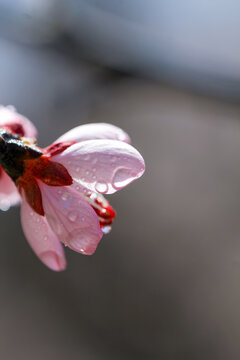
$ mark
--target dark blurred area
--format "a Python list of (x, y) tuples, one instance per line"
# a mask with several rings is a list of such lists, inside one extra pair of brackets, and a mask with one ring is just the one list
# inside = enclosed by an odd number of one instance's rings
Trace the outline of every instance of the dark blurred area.
[(90, 122), (109, 122), (122, 128), (130, 134), (134, 145), (145, 158), (147, 169), (144, 177), (120, 192), (108, 198), (119, 213), (111, 233), (104, 237), (95, 254), (90, 258), (67, 250), (68, 268), (64, 273), (55, 273), (45, 268), (35, 256), (26, 241), (22, 232), (18, 207), (0, 214), (2, 248), (0, 256), (1, 288), (0, 359), (15, 360), (27, 359), (142, 360), (238, 360), (240, 356), (239, 334), (240, 330), (240, 169), (239, 165), (240, 143), (240, 87), (239, 14), (240, 6), (238, 1), (223, 1), (131, 0), (68, 0), (0, 0), (0, 104), (13, 105), (36, 125), (39, 131), (39, 145), (46, 146), (71, 127)]

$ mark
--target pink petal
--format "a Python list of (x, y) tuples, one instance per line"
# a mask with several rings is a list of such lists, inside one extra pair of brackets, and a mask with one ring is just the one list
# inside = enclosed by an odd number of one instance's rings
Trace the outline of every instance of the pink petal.
[(37, 135), (37, 131), (35, 127), (28, 119), (17, 113), (13, 107), (8, 107), (0, 106), (0, 127), (5, 126), (16, 124), (18, 124), (22, 126), (24, 134), (24, 137), (28, 137), (31, 138), (36, 139)]
[(65, 166), (74, 180), (79, 182), (83, 186), (92, 191), (107, 194), (114, 193), (138, 178), (144, 173), (145, 167), (144, 160), (138, 151), (130, 145), (123, 142), (112, 140), (89, 140), (72, 145), (63, 152), (53, 157), (54, 161), (58, 162)]
[(66, 262), (64, 252), (61, 243), (51, 229), (47, 221), (45, 216), (41, 216), (34, 212), (28, 204), (24, 198), (23, 199), (21, 209), (21, 218), (23, 230), (26, 237), (29, 243), (33, 250), (43, 263), (51, 269), (51, 270), (58, 271), (64, 270), (66, 267)]
[(19, 193), (14, 183), (11, 179), (5, 172), (5, 171), (1, 169), (0, 174), (0, 209), (4, 211), (8, 210), (11, 206), (17, 205), (21, 200)]
[(88, 255), (93, 254), (103, 234), (101, 230), (98, 218), (91, 206), (84, 200), (83, 196), (75, 191), (72, 186), (62, 187), (54, 187), (48, 186), (41, 182), (39, 184), (42, 194), (43, 205), (46, 217), (52, 229), (63, 243), (72, 249), (83, 254)]
[(121, 141), (128, 143), (131, 142), (130, 138), (127, 133), (126, 133), (120, 128), (110, 124), (104, 123), (94, 123), (90, 124), (87, 124), (76, 127), (72, 129), (60, 137), (54, 142), (71, 141), (79, 142), (81, 141), (97, 139), (109, 139)]

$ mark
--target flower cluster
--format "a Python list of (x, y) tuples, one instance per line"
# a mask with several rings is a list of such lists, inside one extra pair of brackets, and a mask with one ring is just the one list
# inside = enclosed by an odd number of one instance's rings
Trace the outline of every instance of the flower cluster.
[(75, 251), (88, 255), (93, 254), (103, 235), (111, 230), (111, 225), (116, 214), (112, 207), (102, 194), (111, 194), (122, 188), (141, 176), (145, 169), (144, 160), (137, 150), (130, 145), (130, 138), (124, 131), (113, 125), (102, 123), (81, 125), (66, 133), (46, 148), (42, 149), (36, 145), (37, 132), (31, 121), (18, 114), (12, 107), (0, 107), (0, 207), (3, 211), (21, 202), (21, 219), (24, 233), (32, 249), (45, 265), (56, 272), (65, 269), (66, 263), (64, 251), (61, 243)]

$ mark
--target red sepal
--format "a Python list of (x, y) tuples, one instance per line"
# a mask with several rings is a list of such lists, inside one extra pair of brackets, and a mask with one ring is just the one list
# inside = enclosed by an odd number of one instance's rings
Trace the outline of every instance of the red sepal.
[(65, 150), (70, 146), (74, 144), (76, 142), (74, 141), (64, 141), (66, 142), (61, 142), (53, 144), (49, 146), (44, 149), (43, 150), (44, 154), (50, 156), (48, 157), (52, 157), (61, 153)]
[(44, 215), (44, 209), (43, 209), (41, 192), (36, 179), (38, 179), (46, 184), (50, 186), (70, 186), (73, 182), (72, 178), (64, 166), (56, 162), (51, 161), (47, 156), (43, 155), (36, 159), (30, 160), (26, 160), (25, 165), (24, 174), (17, 179), (16, 184), (20, 191), (24, 190), (26, 197), (27, 201), (34, 211), (35, 211), (40, 215)]
[(44, 216), (44, 211), (42, 203), (42, 197), (40, 189), (37, 182), (33, 177), (31, 180), (27, 182), (25, 181), (24, 180), (19, 183), (19, 186), (20, 190), (23, 189), (25, 193), (26, 199), (28, 203), (34, 211), (40, 215)]
[(41, 162), (41, 166), (35, 169), (34, 167), (34, 175), (46, 184), (50, 186), (67, 186), (72, 184), (73, 182), (72, 178), (67, 170), (64, 166), (59, 163), (51, 161), (47, 160), (49, 159), (43, 159), (46, 160)]

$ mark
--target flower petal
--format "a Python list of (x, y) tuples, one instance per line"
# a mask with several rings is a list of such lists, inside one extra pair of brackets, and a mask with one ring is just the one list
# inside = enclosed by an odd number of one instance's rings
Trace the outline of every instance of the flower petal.
[(101, 230), (98, 218), (91, 206), (84, 200), (83, 196), (75, 191), (72, 186), (57, 188), (55, 187), (51, 187), (39, 182), (39, 184), (42, 194), (43, 205), (46, 217), (52, 229), (63, 243), (72, 249), (83, 254), (88, 255), (93, 254), (103, 234)]
[(24, 197), (22, 201), (21, 212), (21, 218), (23, 230), (26, 237), (29, 243), (33, 250), (43, 263), (51, 269), (51, 270), (58, 271), (64, 270), (66, 267), (66, 263), (64, 251), (60, 242), (50, 227), (45, 217), (39, 215), (31, 209)]
[(21, 136), (27, 137), (31, 138), (36, 139), (37, 135), (37, 131), (35, 127), (28, 119), (17, 113), (13, 107), (8, 107), (0, 106), (0, 127), (9, 127), (15, 133)]
[(130, 145), (123, 142), (112, 140), (89, 140), (72, 145), (60, 154), (56, 155), (53, 159), (65, 166), (74, 180), (80, 183), (89, 190), (100, 193), (109, 194), (114, 193), (138, 178), (144, 173), (145, 167), (144, 160), (138, 151)]
[(131, 142), (130, 138), (127, 133), (126, 133), (121, 129), (111, 124), (103, 123), (94, 123), (90, 124), (87, 124), (76, 127), (72, 129), (60, 137), (54, 142), (71, 141), (79, 142), (81, 141), (99, 139), (109, 139), (121, 141), (128, 143)]
[(21, 200), (19, 193), (14, 183), (11, 179), (5, 172), (1, 167), (0, 169), (0, 209), (5, 211), (9, 209), (10, 207), (18, 204)]

